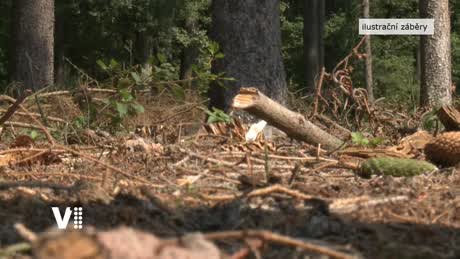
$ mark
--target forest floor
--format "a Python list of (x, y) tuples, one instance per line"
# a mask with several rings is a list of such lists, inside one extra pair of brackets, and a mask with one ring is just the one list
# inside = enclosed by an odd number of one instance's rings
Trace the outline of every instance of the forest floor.
[[(249, 145), (227, 135), (205, 134), (196, 131), (201, 125), (203, 114), (201, 110), (196, 111), (196, 101), (180, 105), (163, 106), (158, 104), (146, 109), (145, 116), (130, 124), (154, 125), (155, 136), (143, 133), (136, 137), (128, 134), (83, 136), (87, 143), (64, 145), (49, 143), (45, 140), (21, 143), (17, 129), (15, 138), (5, 136), (15, 131), (6, 126), (1, 150), (0, 195), (0, 258), (29, 258), (31, 251), (26, 247), (16, 251), (13, 246), (25, 241), (14, 226), (19, 222), (36, 234), (43, 232), (56, 225), (51, 206), (65, 207), (82, 206), (84, 210), (83, 228), (91, 226), (99, 230), (113, 229), (117, 226), (127, 226), (163, 237), (175, 237), (190, 232), (213, 233), (242, 230), (265, 230), (263, 247), (254, 244), (247, 255), (233, 258), (326, 258), (329, 251), (364, 258), (460, 258), (460, 174), (457, 168), (447, 168), (438, 172), (411, 177), (375, 176), (369, 179), (360, 178), (351, 169), (333, 167), (339, 157), (338, 153), (329, 154), (314, 147), (282, 136)], [(248, 246), (248, 240), (216, 240), (215, 244), (228, 254), (235, 254)], [(48, 116), (70, 115), (69, 105), (57, 105), (48, 99), (51, 108), (43, 107)], [(324, 248), (324, 253), (314, 253), (308, 249), (302, 249), (294, 240)], [(12, 121), (32, 122), (26, 117), (15, 114)], [(281, 240), (274, 233), (287, 237)]]

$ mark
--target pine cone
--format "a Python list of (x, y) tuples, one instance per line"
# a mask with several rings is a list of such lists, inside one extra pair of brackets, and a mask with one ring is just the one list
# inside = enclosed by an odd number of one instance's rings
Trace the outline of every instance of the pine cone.
[(454, 132), (448, 132), (441, 134), (436, 137), (429, 143), (425, 147), (425, 152), (427, 159), (437, 164), (445, 166), (454, 166), (460, 162), (460, 131), (456, 131)]

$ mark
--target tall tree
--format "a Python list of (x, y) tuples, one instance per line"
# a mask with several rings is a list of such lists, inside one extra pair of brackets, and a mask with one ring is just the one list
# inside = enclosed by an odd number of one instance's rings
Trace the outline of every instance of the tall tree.
[(231, 101), (241, 87), (255, 87), (273, 99), (283, 104), (286, 102), (287, 89), (286, 78), (281, 53), (280, 12), (280, 0), (266, 0), (262, 1), (256, 0), (214, 0), (211, 7), (212, 17), (211, 38), (219, 44), (225, 56), (214, 63), (212, 69), (214, 73), (225, 73), (226, 77), (233, 77), (235, 81), (224, 81), (224, 87), (214, 85), (210, 89), (211, 106), (227, 110), (231, 104)]
[(200, 52), (198, 44), (193, 36), (199, 31), (199, 15), (200, 8), (204, 8), (201, 6), (206, 6), (204, 1), (189, 1), (184, 2), (184, 10), (182, 10), (182, 17), (183, 26), (185, 31), (189, 36), (189, 41), (185, 44), (184, 48), (181, 53), (180, 60), (180, 66), (179, 77), (181, 80), (185, 79), (189, 79), (193, 77), (193, 71), (192, 66), (197, 63), (199, 56)]
[(53, 84), (54, 58), (54, 0), (15, 0), (13, 3), (13, 44), (14, 52), (12, 56), (10, 76), (12, 80), (23, 83), (26, 88), (38, 89), (45, 86)]
[(445, 104), (451, 104), (452, 92), (451, 87), (452, 83), (451, 66), (451, 49), (450, 26), (449, 0), (419, 0), (420, 14), (422, 18), (434, 18), (434, 35), (421, 36), (421, 105), (427, 107), (434, 107)]
[(325, 15), (325, 0), (304, 0), (304, 37), (303, 35), (304, 43), (305, 67), (306, 88), (308, 92), (314, 92), (316, 79), (324, 65), (324, 51), (323, 34)]
[[(373, 80), (372, 59), (372, 50), (371, 39), (371, 35), (367, 35), (366, 42), (365, 41), (366, 62), (365, 66), (366, 68), (366, 72), (365, 70), (366, 76), (366, 89), (368, 94), (368, 98), (370, 102), (374, 102), (373, 85)], [(365, 18), (369, 18), (370, 16), (370, 7), (369, 0), (363, 0), (363, 17)]]
[(148, 65), (149, 58), (153, 56), (153, 50), (154, 46), (153, 45), (154, 43), (152, 38), (148, 31), (142, 30), (144, 31), (139, 31), (135, 33), (135, 38), (134, 43), (135, 41), (134, 52), (134, 60), (135, 64), (140, 64), (144, 67)]

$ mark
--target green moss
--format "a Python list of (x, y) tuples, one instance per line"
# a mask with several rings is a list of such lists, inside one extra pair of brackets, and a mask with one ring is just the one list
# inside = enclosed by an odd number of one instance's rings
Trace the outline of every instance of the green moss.
[(408, 177), (430, 172), (437, 170), (437, 167), (430, 163), (423, 161), (412, 159), (407, 159), (387, 157), (381, 157), (379, 158), (373, 158), (369, 159), (362, 163), (357, 173), (362, 177), (368, 178), (372, 175), (387, 175), (397, 177)]

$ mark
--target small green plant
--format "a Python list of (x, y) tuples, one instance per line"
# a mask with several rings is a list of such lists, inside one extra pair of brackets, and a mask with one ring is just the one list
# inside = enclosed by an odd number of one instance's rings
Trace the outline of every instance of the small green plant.
[(105, 100), (107, 106), (116, 111), (116, 112), (111, 114), (112, 120), (112, 126), (117, 126), (128, 116), (134, 116), (137, 114), (144, 112), (144, 107), (136, 101), (134, 94), (127, 88), (123, 88), (117, 90), (117, 95), (113, 96), (110, 98)]
[(433, 110), (429, 112), (424, 114), (421, 119), (422, 123), (422, 127), (423, 129), (428, 131), (432, 131), (438, 128), (438, 127), (442, 127), (442, 123), (440, 123), (438, 116), (437, 118), (437, 113), (438, 109), (433, 109)]
[(381, 144), (384, 143), (385, 139), (381, 137), (369, 138), (365, 137), (361, 132), (355, 132), (351, 133), (351, 139), (353, 144), (357, 146), (366, 147), (372, 147), (372, 148), (376, 147)]
[(31, 130), (29, 134), (29, 136), (33, 141), (34, 139), (34, 141), (38, 138), (39, 134), (36, 130)]
[(222, 110), (212, 107), (212, 111), (206, 110), (206, 112), (208, 115), (209, 116), (207, 122), (209, 124), (215, 123), (219, 122), (230, 123), (232, 122), (232, 118)]

